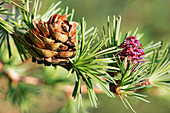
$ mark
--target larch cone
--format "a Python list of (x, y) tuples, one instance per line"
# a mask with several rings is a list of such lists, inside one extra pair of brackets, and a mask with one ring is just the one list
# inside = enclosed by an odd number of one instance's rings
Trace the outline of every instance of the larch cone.
[(25, 39), (27, 44), (26, 45), (28, 46), (24, 46), (31, 55), (34, 62), (46, 64), (44, 65), (55, 65), (68, 62), (68, 58), (72, 58), (75, 56), (76, 52), (76, 28), (78, 25), (78, 23), (76, 22), (69, 22), (67, 19), (67, 15), (65, 14), (61, 16), (61, 14), (54, 14), (48, 21), (48, 22), (41, 20), (38, 21), (32, 20), (33, 24), (33, 29), (29, 29), (29, 33), (28, 31), (24, 36)]

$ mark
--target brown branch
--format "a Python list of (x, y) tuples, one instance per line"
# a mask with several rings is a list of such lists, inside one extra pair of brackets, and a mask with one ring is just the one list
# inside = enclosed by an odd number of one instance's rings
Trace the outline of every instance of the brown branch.
[[(67, 85), (64, 89), (66, 93), (70, 93), (71, 91), (71, 94), (74, 89), (74, 85)], [(81, 85), (81, 93), (85, 94), (88, 93), (86, 85)], [(97, 93), (105, 93), (100, 87), (96, 88), (93, 87), (94, 92)]]
[[(3, 65), (0, 61), (0, 72), (2, 72), (12, 81), (12, 85), (16, 86), (16, 84), (17, 86), (19, 82), (24, 82), (25, 84), (36, 85), (40, 84), (44, 84), (44, 81), (35, 77), (27, 76), (21, 76), (13, 70), (11, 70), (11, 69), (7, 71), (3, 69)], [(68, 97), (70, 97), (74, 89), (74, 85), (66, 85), (66, 87), (65, 85), (63, 89), (60, 89), (65, 92)], [(85, 94), (88, 93), (86, 85), (81, 85), (81, 93)], [(98, 85), (98, 88), (93, 87), (94, 92), (97, 93), (104, 93), (104, 92)]]

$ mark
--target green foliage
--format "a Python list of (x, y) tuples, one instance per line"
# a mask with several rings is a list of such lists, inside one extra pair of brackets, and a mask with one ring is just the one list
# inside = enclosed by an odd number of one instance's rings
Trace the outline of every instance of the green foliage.
[(39, 72), (38, 73), (42, 74), (41, 75), (40, 77), (39, 75), (39, 79), (43, 80), (45, 86), (54, 87), (58, 84), (71, 84), (71, 81), (67, 79), (67, 76), (63, 76), (61, 75), (66, 75), (67, 73), (68, 72), (62, 73), (58, 70), (61, 70), (66, 71), (62, 69), (61, 68), (60, 66), (56, 67), (57, 69), (57, 70), (52, 66), (49, 67), (42, 67), (42, 69), (37, 71)]
[(131, 71), (133, 67), (134, 68), (135, 65), (131, 65), (129, 69), (126, 70), (127, 65), (123, 65), (125, 64), (127, 59), (121, 64), (125, 67), (120, 69), (122, 69), (121, 71), (121, 75), (122, 79), (121, 77), (120, 90), (120, 98), (124, 104), (127, 109), (129, 107), (127, 107), (128, 105), (131, 110), (135, 112), (132, 107), (129, 103), (127, 99), (135, 101), (135, 99), (138, 99), (148, 103), (150, 102), (144, 99), (144, 98), (148, 96), (144, 95), (136, 93), (136, 91), (144, 88), (151, 87), (151, 85), (139, 85), (144, 83), (146, 82), (148, 78), (145, 76), (149, 73), (146, 71), (147, 67), (146, 63), (140, 64), (136, 68), (133, 72)]
[[(127, 67), (127, 58), (122, 62), (118, 62), (122, 60), (118, 57), (119, 61), (115, 58), (114, 53), (104, 55), (105, 58), (112, 57), (116, 63), (109, 63), (110, 66), (112, 66), (120, 68), (120, 71), (116, 74), (121, 77), (115, 77), (113, 78), (117, 78), (117, 84), (115, 84), (115, 90), (119, 91), (118, 92), (114, 92), (118, 95), (119, 95), (126, 108), (130, 108), (134, 112), (135, 112), (131, 105), (130, 104), (127, 99), (135, 101), (136, 98), (145, 102), (150, 102), (144, 99), (144, 98), (148, 96), (136, 93), (136, 91), (145, 88), (154, 86), (163, 87), (167, 89), (169, 89), (169, 61), (169, 56), (167, 48), (167, 46), (165, 46), (163, 50), (160, 50), (160, 47), (162, 47), (162, 43), (160, 42), (153, 44), (153, 42), (151, 42), (151, 43), (144, 47), (145, 57), (145, 59), (147, 62), (136, 65), (131, 63), (129, 63), (130, 65), (131, 66)], [(121, 17), (115, 18), (115, 16), (113, 16), (113, 18), (112, 22), (110, 22), (110, 18), (108, 16), (107, 23), (107, 29), (106, 31), (104, 26), (102, 31), (102, 35), (107, 37), (105, 38), (109, 40), (107, 42), (104, 46), (105, 49), (109, 48), (114, 46), (119, 47), (122, 42), (128, 37), (131, 36), (135, 36), (139, 40), (143, 35), (144, 34), (137, 33), (138, 29), (138, 27), (133, 33), (130, 31), (123, 37), (121, 32), (119, 32), (120, 30)], [(145, 82), (149, 82), (149, 84), (145, 85)], [(151, 82), (155, 80), (155, 83)], [(120, 89), (116, 89), (117, 86)], [(132, 69), (136, 69), (134, 70), (132, 72)], [(165, 79), (162, 78), (166, 77), (165, 78)]]
[[(14, 33), (13, 32), (13, 28), (14, 26), (8, 22), (4, 21), (0, 16), (0, 27), (1, 29), (0, 30), (3, 30), (9, 33), (10, 34)], [(6, 12), (11, 9), (6, 9), (1, 6), (6, 2), (1, 2), (0, 5), (0, 14), (5, 15), (14, 15), (11, 13)], [(2, 34), (2, 31), (1, 32)]]
[[(67, 76), (58, 76), (57, 73), (63, 75), (66, 73), (60, 73), (55, 70), (61, 70), (61, 67), (42, 67), (37, 69), (35, 73), (40, 73), (40, 75), (35, 74), (35, 78), (39, 80), (37, 86), (29, 85), (21, 81), (16, 85), (8, 76), (9, 84), (9, 88), (6, 94), (6, 98), (11, 100), (12, 104), (17, 104), (21, 109), (21, 110), (25, 112), (29, 111), (30, 107), (35, 104), (30, 95), (36, 95), (44, 88), (53, 88), (59, 92), (63, 93), (60, 88), (55, 88), (57, 85), (64, 84), (71, 84), (73, 83), (70, 79), (65, 77), (73, 77), (70, 75), (75, 75), (75, 86), (72, 95), (74, 98), (78, 97), (77, 102), (71, 99), (68, 99), (68, 103), (65, 108), (62, 109), (61, 112), (79, 112), (76, 106), (81, 109), (82, 107), (82, 92), (81, 85), (85, 83), (87, 90), (88, 94), (91, 105), (97, 107), (97, 97), (95, 93), (94, 88), (99, 88), (103, 90), (109, 97), (114, 97), (114, 93), (118, 95), (124, 104), (126, 108), (130, 108), (135, 112), (130, 104), (128, 100), (133, 100), (137, 99), (150, 103), (145, 98), (148, 96), (141, 94), (140, 95), (137, 91), (145, 88), (154, 86), (166, 88), (170, 92), (169, 77), (170, 68), (169, 53), (169, 48), (167, 44), (164, 48), (161, 41), (154, 44), (152, 42), (144, 47), (145, 57), (146, 63), (140, 63), (136, 65), (130, 62), (130, 66), (127, 68), (127, 57), (122, 63), (120, 59), (115, 58), (115, 54), (121, 50), (119, 47), (122, 42), (129, 36), (135, 36), (138, 40), (144, 35), (136, 32), (139, 30), (137, 29), (132, 33), (130, 30), (124, 37), (120, 31), (121, 17), (116, 18), (114, 15), (111, 22), (108, 16), (106, 28), (104, 26), (102, 31), (102, 35), (101, 39), (97, 33), (98, 31), (97, 27), (94, 26), (87, 30), (86, 29), (87, 25), (83, 17), (79, 25), (76, 30), (76, 57), (69, 59), (67, 65), (71, 65), (71, 69), (68, 69)], [(0, 48), (3, 52), (0, 52), (0, 62), (3, 62), (5, 73), (10, 68), (16, 66), (15, 71), (20, 67), (13, 64), (14, 59), (11, 58), (13, 49), (10, 37), (12, 37), (15, 45), (22, 60), (23, 61), (29, 57), (26, 53), (26, 51), (23, 46), (25, 43), (24, 35), (28, 30), (33, 28), (32, 19), (37, 20), (41, 19), (46, 21), (55, 13), (68, 14), (68, 20), (72, 21), (74, 14), (74, 8), (70, 14), (69, 12), (69, 8), (64, 9), (58, 8), (59, 3), (54, 3), (48, 8), (46, 12), (40, 15), (41, 2), (38, 0), (34, 0), (32, 9), (30, 9), (30, 5), (31, 1), (27, 0), (21, 0), (22, 6), (18, 5), (18, 4), (11, 0), (4, 0), (0, 4), (0, 14), (6, 15), (8, 19), (0, 19)], [(6, 12), (10, 9), (6, 9), (1, 6), (5, 3), (9, 3), (13, 4), (12, 13), (13, 14)], [(10, 60), (4, 60), (3, 56), (6, 50), (5, 48), (7, 48), (9, 54)], [(108, 88), (109, 84), (113, 84), (116, 91), (112, 93)], [(25, 69), (21, 67), (24, 71), (19, 71), (20, 76), (24, 77)], [(109, 72), (117, 73), (118, 77), (109, 75)], [(144, 85), (148, 80), (151, 84)], [(43, 84), (44, 86), (38, 85)], [(19, 14), (17, 17), (17, 12)], [(19, 39), (21, 43), (18, 42)], [(86, 112), (82, 110), (83, 113)]]
[(148, 72), (149, 70), (149, 79), (154, 86), (161, 87), (169, 91), (170, 91), (169, 83), (170, 81), (169, 77), (170, 73), (170, 54), (168, 44), (166, 44), (165, 47), (159, 48), (154, 50), (153, 53), (152, 58), (151, 56), (150, 62), (148, 62), (149, 67)]
[(30, 109), (34, 106), (34, 102), (33, 98), (31, 98), (29, 97), (35, 95), (39, 94), (38, 90), (39, 91), (37, 87), (25, 84), (20, 83), (16, 86), (12, 86), (10, 81), (9, 84), (9, 88), (7, 93), (6, 94), (6, 99), (12, 100), (10, 101), (15, 105), (16, 105), (20, 106), (21, 110), (21, 111), (28, 112), (29, 112)]
[[(110, 69), (119, 70), (119, 68), (108, 66), (106, 62), (110, 62), (114, 63), (114, 61), (110, 58), (102, 58), (103, 54), (104, 55), (118, 51), (119, 51), (119, 49), (115, 50), (116, 47), (112, 47), (104, 50), (100, 50), (103, 45), (107, 42), (104, 37), (97, 42), (96, 41), (95, 39), (97, 38), (97, 29), (94, 27), (90, 28), (89, 30), (85, 31), (86, 27), (85, 29), (86, 23), (85, 25), (84, 17), (81, 22), (81, 33), (79, 32), (78, 31), (79, 35), (77, 35), (77, 45), (79, 45), (76, 49), (77, 53), (75, 57), (72, 60), (70, 59), (73, 64), (71, 65), (73, 65), (70, 71), (70, 72), (74, 70), (75, 78), (76, 76), (76, 81), (75, 88), (73, 92), (73, 97), (76, 97), (77, 91), (80, 99), (81, 101), (81, 84), (80, 77), (82, 77), (83, 81), (85, 81), (91, 104), (97, 107), (97, 103), (96, 102), (97, 98), (93, 89), (93, 87), (97, 84), (102, 88), (109, 97), (114, 97), (114, 95), (107, 89), (106, 84), (108, 84), (109, 83), (101, 79), (103, 78), (111, 82), (115, 82), (114, 81), (106, 72), (106, 70)], [(78, 39), (80, 40), (80, 44), (78, 43)]]
[[(3, 20), (0, 16), (0, 48), (1, 50), (4, 41), (6, 41), (6, 45), (8, 49), (9, 53), (9, 57), (11, 57), (11, 50), (9, 40), (9, 35), (7, 34), (11, 34), (15, 31), (13, 29), (14, 25), (13, 25), (7, 21)], [(7, 13), (8, 10), (11, 10), (9, 9), (5, 9), (1, 6), (6, 2), (1, 2), (0, 5), (0, 14), (7, 15), (14, 15), (10, 13)]]
[[(77, 105), (78, 107), (77, 102), (78, 104), (77, 100), (73, 99), (74, 98), (70, 98), (67, 100), (67, 104), (63, 107), (60, 109), (58, 109), (60, 110), (56, 112), (61, 113), (88, 113), (88, 111), (87, 110), (89, 105), (85, 104), (83, 104), (83, 106), (79, 108), (78, 109)], [(87, 101), (87, 100), (84, 99), (84, 101)], [(89, 102), (85, 102), (87, 103)]]
[[(7, 19), (3, 20), (4, 19), (0, 18), (0, 27), (1, 25), (0, 30), (0, 47), (1, 51), (2, 49), (7, 47), (8, 49), (9, 57), (13, 56), (12, 55), (11, 48), (11, 35), (13, 35), (14, 31), (16, 32), (20, 32), (21, 34), (25, 34), (19, 30), (22, 30), (27, 29), (23, 26), (25, 25), (22, 21), (21, 16), (16, 16), (16, 11), (15, 7), (13, 7), (11, 12), (12, 12), (12, 16), (11, 13), (6, 12), (7, 13), (0, 13), (1, 14), (7, 15)], [(26, 51), (25, 50), (21, 44), (17, 42), (15, 38), (13, 38), (14, 43), (18, 50), (21, 60), (24, 61), (24, 59), (28, 59), (27, 55), (25, 55)], [(4, 1), (3, 4), (0, 4), (3, 5), (5, 3)], [(2, 10), (4, 8), (1, 6)], [(6, 9), (5, 11), (7, 11)]]

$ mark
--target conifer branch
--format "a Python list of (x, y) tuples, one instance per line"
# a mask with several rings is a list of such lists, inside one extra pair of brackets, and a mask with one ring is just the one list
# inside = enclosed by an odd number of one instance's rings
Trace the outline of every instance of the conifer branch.
[[(168, 43), (164, 48), (162, 42), (151, 43), (146, 46), (142, 46), (140, 40), (143, 35), (144, 34), (138, 33), (138, 28), (132, 33), (131, 31), (122, 36), (120, 30), (121, 20), (121, 16), (117, 17), (113, 16), (113, 19), (107, 18), (107, 28), (103, 27), (101, 39), (98, 34), (98, 30), (95, 26), (87, 30), (87, 25), (84, 16), (80, 22), (80, 23), (72, 21), (74, 14), (74, 8), (71, 13), (68, 13), (68, 6), (65, 11), (57, 6), (61, 3), (52, 4), (48, 10), (42, 15), (38, 14), (41, 6), (39, 0), (35, 0), (33, 3), (33, 10), (29, 9), (30, 0), (22, 0), (22, 6), (19, 5), (11, 0), (4, 0), (0, 4), (0, 14), (8, 15), (9, 19), (2, 19), (0, 16), (0, 50), (3, 45), (5, 49), (0, 54), (0, 73), (5, 74), (9, 79), (9, 90), (7, 94), (12, 100), (12, 102), (22, 106), (23, 102), (20, 101), (26, 99), (29, 93), (37, 94), (39, 85), (49, 86), (53, 86), (62, 81), (67, 81), (66, 78), (59, 80), (52, 76), (47, 67), (51, 65), (55, 67), (60, 66), (64, 68), (68, 71), (67, 78), (74, 74), (75, 78), (75, 85), (66, 85), (65, 88), (60, 90), (70, 96), (72, 92), (73, 97), (78, 99), (78, 108), (82, 103), (82, 94), (87, 93), (92, 106), (97, 107), (97, 97), (95, 93), (105, 93), (110, 97), (114, 97), (114, 94), (119, 96), (125, 106), (135, 112), (128, 100), (129, 99), (133, 100), (137, 99), (150, 103), (145, 99), (147, 96), (136, 92), (137, 90), (149, 87), (155, 86), (164, 88), (170, 91), (169, 79), (170, 67), (169, 50)], [(31, 56), (33, 62), (47, 66), (45, 69), (48, 70), (47, 74), (44, 74), (44, 78), (42, 77), (22, 76), (13, 70), (8, 68), (6, 70), (6, 65), (14, 65), (11, 63), (12, 49), (11, 42), (10, 44), (11, 36), (16, 46), (20, 57), (23, 62)], [(13, 4), (12, 14), (7, 12), (9, 9), (1, 7), (4, 3)], [(10, 60), (6, 62), (4, 62), (2, 57), (6, 48), (7, 48)], [(17, 12), (20, 15), (16, 16)], [(29, 57), (26, 53), (29, 53)]]

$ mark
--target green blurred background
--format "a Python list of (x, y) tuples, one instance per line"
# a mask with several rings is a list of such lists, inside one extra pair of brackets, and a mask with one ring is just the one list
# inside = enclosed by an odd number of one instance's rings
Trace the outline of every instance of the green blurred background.
[[(83, 17), (85, 17), (87, 24), (87, 29), (94, 25), (96, 25), (100, 31), (102, 26), (106, 24), (107, 16), (111, 17), (114, 15), (118, 16), (121, 15), (122, 21), (121, 30), (124, 34), (130, 30), (134, 31), (138, 27), (140, 33), (144, 33), (142, 40), (141, 39), (142, 44), (146, 44), (153, 40), (156, 42), (162, 40), (165, 42), (170, 42), (170, 4), (170, 0), (62, 0), (60, 7), (64, 8), (68, 5), (70, 9), (74, 8), (75, 12), (74, 21), (79, 21)], [(170, 113), (170, 100), (169, 93), (165, 91), (158, 88), (149, 88), (142, 92), (145, 94), (149, 94), (149, 99), (151, 103), (150, 104), (139, 101), (135, 102), (137, 103), (131, 102), (131, 103), (135, 110), (139, 113)], [(118, 97), (116, 98), (109, 98), (103, 94), (98, 94), (98, 108), (88, 108), (89, 113), (131, 113), (132, 111), (125, 108), (123, 104)], [(38, 110), (36, 109), (33, 111), (36, 113), (56, 113), (56, 110), (60, 103), (55, 102), (53, 97), (48, 98), (46, 97), (39, 97), (44, 99), (44, 102), (39, 100)], [(10, 107), (9, 103), (0, 102), (0, 113), (18, 113), (17, 109)], [(42, 8), (41, 12), (43, 12), (54, 2), (59, 2), (55, 0), (43, 0)]]
[[(103, 25), (106, 25), (106, 21), (107, 17), (108, 16), (112, 17), (114, 15), (118, 16), (121, 15), (122, 17), (122, 21), (121, 30), (125, 33), (129, 31), (130, 30), (134, 31), (137, 27), (139, 28), (139, 32), (144, 33), (143, 42), (143, 43), (147, 43), (151, 41), (152, 40), (158, 41), (162, 40), (170, 42), (170, 13), (170, 0), (80, 0), (63, 0), (61, 5), (64, 9), (64, 7), (68, 6), (75, 9), (75, 15), (74, 20), (79, 21), (84, 16), (88, 24), (88, 27), (95, 25), (100, 29), (101, 29)], [(52, 0), (49, 2), (48, 0), (46, 4), (49, 4), (57, 0)]]

